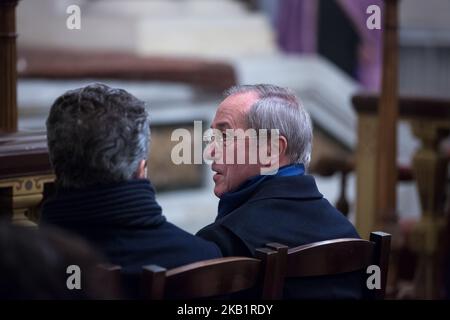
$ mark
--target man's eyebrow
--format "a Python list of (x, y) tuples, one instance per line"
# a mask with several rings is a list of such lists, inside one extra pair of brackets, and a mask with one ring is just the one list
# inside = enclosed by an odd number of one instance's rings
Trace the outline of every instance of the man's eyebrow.
[[(227, 129), (231, 128), (231, 127), (228, 122), (220, 122), (216, 124), (216, 129), (221, 130)], [(210, 127), (213, 129), (215, 129), (212, 126)]]

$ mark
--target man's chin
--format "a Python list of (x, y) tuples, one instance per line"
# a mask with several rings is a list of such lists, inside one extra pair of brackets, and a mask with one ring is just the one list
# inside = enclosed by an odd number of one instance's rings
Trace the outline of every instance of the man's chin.
[(216, 197), (221, 198), (221, 197), (224, 193), (224, 191), (219, 189), (220, 188), (215, 187), (213, 191), (216, 196)]

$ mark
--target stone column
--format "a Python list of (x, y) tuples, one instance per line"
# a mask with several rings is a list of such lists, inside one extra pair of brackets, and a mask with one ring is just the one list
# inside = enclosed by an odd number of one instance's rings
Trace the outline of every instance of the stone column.
[(416, 293), (418, 299), (442, 299), (441, 293), (443, 268), (442, 269), (443, 247), (443, 237), (448, 218), (444, 213), (448, 160), (439, 150), (440, 143), (450, 132), (450, 120), (434, 121), (413, 120), (412, 125), (413, 132), (421, 141), (421, 145), (414, 156), (413, 161), (413, 166), (422, 208), (422, 216), (413, 233), (412, 246), (419, 256), (419, 261)]

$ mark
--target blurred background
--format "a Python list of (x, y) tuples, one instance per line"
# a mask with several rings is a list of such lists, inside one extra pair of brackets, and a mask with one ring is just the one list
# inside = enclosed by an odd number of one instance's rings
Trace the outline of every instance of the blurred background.
[[(211, 173), (207, 165), (173, 165), (170, 160), (170, 150), (177, 143), (170, 140), (172, 130), (182, 127), (192, 131), (194, 120), (201, 120), (207, 129), (222, 98), (222, 91), (233, 84), (269, 83), (291, 88), (296, 92), (311, 115), (314, 123), (314, 146), (310, 171), (317, 179), (319, 190), (355, 223), (356, 213), (357, 190), (364, 189), (364, 182), (357, 187), (356, 169), (359, 135), (365, 133), (365, 143), (371, 144), (371, 130), (358, 127), (358, 113), (353, 96), (363, 93), (379, 93), (382, 75), (382, 30), (369, 30), (366, 25), (368, 6), (374, 4), (383, 9), (383, 0), (70, 0), (21, 0), (17, 7), (18, 129), (22, 132), (42, 133), (45, 129), (45, 120), (53, 100), (65, 91), (96, 81), (123, 88), (149, 103), (153, 137), (149, 175), (158, 190), (157, 198), (169, 220), (192, 233), (213, 221), (216, 215), (218, 199), (213, 195)], [(400, 95), (443, 100), (450, 99), (450, 0), (405, 0), (399, 2), (399, 49), (398, 69)], [(420, 144), (407, 120), (398, 122), (397, 161), (401, 175), (397, 187), (397, 220), (404, 223), (406, 230), (421, 218), (422, 209), (412, 168), (412, 160)], [(67, 7), (74, 4), (81, 8), (81, 30), (70, 30), (66, 27)], [(392, 295), (410, 297), (416, 273), (406, 270), (404, 287), (393, 289)], [(403, 251), (405, 264), (415, 265), (414, 253)], [(450, 145), (445, 136), (440, 146), (448, 160)]]
[[(49, 108), (56, 97), (67, 90), (97, 81), (124, 88), (149, 103), (154, 131), (150, 176), (158, 189), (173, 190), (159, 194), (159, 200), (169, 219), (193, 233), (215, 218), (217, 201), (211, 191), (211, 181), (208, 168), (183, 168), (190, 174), (178, 181), (178, 170), (171, 180), (168, 158), (171, 126), (192, 125), (194, 120), (210, 121), (221, 99), (222, 88), (179, 82), (173, 65), (173, 78), (158, 79), (152, 67), (147, 74), (139, 68), (139, 57), (179, 58), (179, 73), (187, 72), (182, 64), (193, 58), (198, 62), (221, 63), (230, 68), (232, 72), (215, 73), (212, 65), (211, 78), (229, 77), (229, 83), (243, 84), (270, 83), (294, 89), (312, 116), (315, 127), (314, 151), (312, 168), (323, 153), (345, 157), (353, 151), (357, 140), (356, 115), (351, 103), (351, 96), (361, 90), (379, 90), (381, 71), (381, 31), (366, 29), (366, 8), (372, 4), (384, 5), (380, 0), (337, 1), (331, 0), (238, 1), (231, 0), (22, 0), (17, 7), (17, 22), (20, 78), (18, 88), (19, 126), (20, 130), (43, 130)], [(422, 1), (410, 0), (400, 2), (400, 91), (405, 93), (450, 96), (450, 2), (443, 0)], [(416, 217), (420, 211), (414, 183), (405, 183), (399, 186), (399, 213)], [(399, 162), (408, 166), (417, 143), (407, 125), (399, 124)], [(319, 188), (331, 202), (337, 202), (341, 182), (337, 175), (319, 179)], [(66, 29), (67, 7), (75, 3), (81, 8), (81, 30)], [(104, 61), (96, 66), (94, 56), (108, 54), (111, 67), (122, 64), (110, 80), (103, 73), (99, 79), (94, 76), (110, 66)], [(346, 196), (351, 204), (354, 200), (354, 177), (350, 173)], [(84, 80), (70, 64), (76, 59), (85, 69)], [(115, 61), (113, 54), (120, 56), (119, 62)]]

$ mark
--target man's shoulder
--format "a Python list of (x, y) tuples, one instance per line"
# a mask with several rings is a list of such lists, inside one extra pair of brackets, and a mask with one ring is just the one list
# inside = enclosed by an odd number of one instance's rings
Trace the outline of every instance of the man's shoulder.
[(222, 256), (219, 249), (216, 244), (213, 243), (202, 238), (192, 234), (180, 228), (169, 222), (165, 222), (161, 229), (160, 237), (163, 237), (173, 245), (171, 246), (175, 246), (185, 255), (192, 255), (197, 257), (200, 259), (205, 259), (216, 258)]
[[(263, 238), (269, 234), (275, 237), (285, 238), (284, 233), (293, 233), (295, 228), (297, 236), (304, 235), (298, 245), (311, 242), (343, 237), (358, 237), (357, 233), (351, 222), (322, 196), (316, 196), (310, 197), (302, 196), (296, 197), (291, 194), (286, 197), (278, 195), (273, 197), (267, 196), (252, 197), (245, 203), (235, 210), (219, 220), (209, 228), (218, 228), (217, 224), (231, 231), (240, 238), (259, 235)], [(311, 235), (311, 237), (306, 237), (306, 235)]]
[(116, 257), (116, 264), (127, 266), (127, 270), (132, 273), (136, 272), (139, 273), (143, 265), (148, 265), (155, 264), (167, 269), (171, 269), (200, 261), (218, 258), (222, 257), (219, 247), (215, 244), (193, 235), (176, 226), (169, 222), (166, 222), (156, 228), (150, 229), (130, 230), (133, 235), (133, 242), (131, 247), (128, 243), (128, 256), (120, 255)]
[[(347, 237), (356, 237), (357, 234), (352, 224), (318, 192), (313, 176), (306, 176), (302, 179), (295, 177), (282, 177), (265, 184), (241, 206), (202, 229), (196, 234), (204, 238), (217, 243), (225, 255), (236, 247), (244, 247), (250, 252), (266, 243), (276, 241), (293, 246), (319, 241)], [(308, 187), (302, 190), (302, 186)]]
[(252, 220), (265, 215), (278, 219), (279, 215), (274, 217), (273, 213), (289, 213), (293, 214), (297, 217), (303, 213), (321, 211), (322, 213), (342, 216), (342, 214), (325, 199), (318, 189), (313, 176), (307, 175), (302, 176), (296, 176), (278, 177), (274, 179), (270, 179), (266, 182), (251, 196), (239, 207), (224, 217), (219, 221), (225, 224), (236, 219), (241, 221), (247, 218)]
[(244, 241), (236, 234), (230, 229), (224, 225), (220, 221), (216, 221), (198, 231), (196, 235), (208, 241), (214, 242), (220, 249), (221, 253), (225, 256), (252, 256), (252, 252), (250, 248), (247, 247)]
[(297, 176), (281, 176), (268, 179), (262, 183), (253, 195), (249, 198), (249, 202), (266, 199), (294, 199), (303, 200), (320, 199), (324, 197), (319, 191), (313, 176), (309, 175), (299, 175)]

